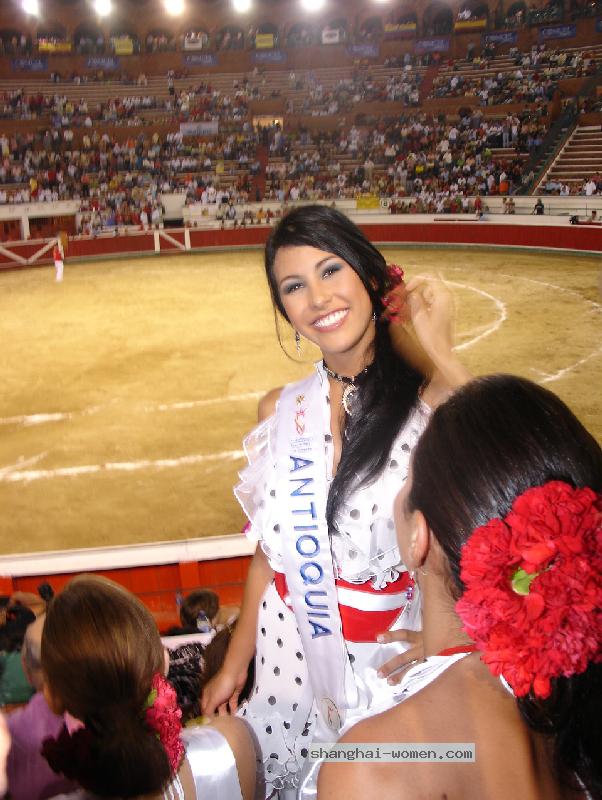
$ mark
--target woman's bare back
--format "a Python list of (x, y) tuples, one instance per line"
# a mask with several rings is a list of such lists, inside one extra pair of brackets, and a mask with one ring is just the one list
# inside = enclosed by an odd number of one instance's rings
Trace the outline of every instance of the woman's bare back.
[(563, 792), (554, 777), (544, 739), (530, 731), (521, 719), (515, 700), (490, 673), (477, 654), (472, 654), (454, 665), (431, 684), (388, 711), (366, 720), (353, 728), (341, 741), (358, 743), (450, 743), (455, 751), (455, 745), (475, 745), (475, 761), (466, 763), (431, 762), (419, 763), (359, 763), (329, 764), (320, 775), (320, 800), (332, 800), (336, 797), (344, 797), (348, 800), (380, 800), (384, 797), (395, 800), (511, 800), (515, 797), (526, 800), (574, 800), (579, 794)]

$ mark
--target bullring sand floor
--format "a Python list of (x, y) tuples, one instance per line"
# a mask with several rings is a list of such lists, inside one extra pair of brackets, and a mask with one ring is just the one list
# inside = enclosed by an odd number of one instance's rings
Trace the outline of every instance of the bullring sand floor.
[[(270, 388), (306, 375), (313, 355), (306, 348), (303, 365), (286, 358), (278, 344), (259, 250), (67, 264), (64, 283), (56, 285), (51, 267), (0, 273), (0, 374), (3, 386), (0, 414), (0, 554), (181, 539), (240, 531), (245, 520), (230, 490), (242, 465), (241, 439), (254, 423), (258, 397)], [(405, 265), (409, 275), (439, 269), (454, 291), (458, 308), (458, 340), (465, 362), (477, 374), (499, 371), (514, 372), (543, 383), (562, 397), (598, 439), (602, 440), (602, 300), (599, 293), (600, 259), (507, 251), (387, 248), (386, 259)], [(290, 353), (295, 352), (291, 336), (286, 330), (282, 336)]]

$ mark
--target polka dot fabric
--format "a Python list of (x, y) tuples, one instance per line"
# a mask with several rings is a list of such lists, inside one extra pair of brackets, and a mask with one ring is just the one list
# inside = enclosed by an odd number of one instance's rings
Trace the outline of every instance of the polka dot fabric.
[[(256, 685), (251, 697), (240, 713), (252, 726), (261, 751), (262, 769), (266, 782), (266, 798), (275, 790), (295, 788), (313, 735), (316, 713), (305, 657), (294, 616), (270, 584), (259, 607), (256, 661)], [(428, 422), (429, 408), (419, 401), (394, 443), (387, 466), (372, 485), (352, 495), (341, 509), (331, 540), (334, 564), (338, 577), (352, 583), (370, 583), (378, 590), (393, 582), (405, 568), (401, 561), (392, 519), (394, 498), (407, 477), (410, 453)], [(249, 464), (241, 473), (241, 482), (234, 490), (251, 523), (248, 535), (260, 543), (273, 569), (284, 572), (282, 555), (281, 510), (277, 495), (277, 476), (275, 446), (277, 414), (253, 429), (244, 444)], [(377, 677), (377, 669), (386, 660), (405, 648), (399, 645), (347, 642), (348, 655), (358, 687), (359, 708), (372, 709), (374, 694), (387, 694), (387, 682)], [(328, 468), (326, 478), (330, 483), (333, 454), (328, 397), (328, 382), (320, 363), (316, 368), (321, 387), (325, 455)], [(401, 627), (418, 627), (418, 623), (405, 620)], [(393, 703), (393, 687), (389, 687), (390, 700), (385, 697), (385, 703)]]
[[(392, 448), (389, 461), (382, 474), (369, 486), (351, 496), (341, 509), (337, 522), (337, 530), (332, 533), (332, 549), (338, 577), (353, 583), (371, 582), (374, 588), (382, 588), (396, 579), (404, 568), (401, 562), (393, 521), (393, 504), (395, 496), (407, 478), (410, 454), (428, 421), (430, 409), (420, 400), (400, 432)], [(275, 449), (277, 414), (256, 427), (245, 440), (244, 446), (249, 463), (240, 474), (241, 482), (234, 490), (251, 524), (248, 536), (260, 543), (273, 569), (279, 572), (284, 572), (282, 555), (281, 510), (277, 496), (277, 474)], [(323, 424), (326, 431), (330, 430), (330, 410), (327, 402), (328, 382), (320, 362), (316, 366), (321, 385), (323, 401)], [(324, 443), (329, 483), (334, 452), (331, 434), (326, 432)]]

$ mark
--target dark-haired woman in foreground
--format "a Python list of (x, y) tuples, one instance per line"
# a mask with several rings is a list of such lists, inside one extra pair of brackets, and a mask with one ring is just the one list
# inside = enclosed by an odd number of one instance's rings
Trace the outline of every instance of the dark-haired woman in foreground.
[(423, 631), (426, 660), (409, 670), (401, 681), (398, 706), (351, 728), (341, 742), (383, 742), (467, 743), (475, 745), (475, 763), (328, 764), (320, 773), (319, 800), (383, 798), (486, 800), (551, 800), (602, 797), (602, 450), (558, 397), (526, 380), (509, 376), (493, 376), (473, 381), (437, 409), (414, 452), (411, 473), (396, 502), (396, 521), (402, 556), (419, 583), (423, 602)]
[(386, 680), (391, 660), (403, 664), (407, 642), (391, 641), (387, 630), (419, 628), (418, 603), (408, 606), (413, 584), (399, 554), (392, 519), (394, 494), (406, 477), (409, 455), (426, 424), (431, 409), (468, 376), (452, 352), (452, 309), (448, 291), (437, 281), (416, 278), (407, 285), (407, 307), (422, 347), (434, 366), (430, 383), (397, 353), (391, 338), (392, 299), (402, 305), (399, 268), (389, 269), (383, 257), (348, 218), (327, 206), (309, 206), (294, 210), (279, 223), (266, 246), (265, 266), (274, 306), (301, 336), (316, 344), (323, 356), (312, 376), (269, 397), (268, 418), (244, 441), (249, 461), (236, 492), (251, 522), (251, 535), (260, 542), (252, 563), (239, 622), (222, 669), (203, 694), (203, 712), (234, 710), (254, 652), (257, 672), (255, 692), (240, 713), (252, 724), (261, 748), (268, 797), (277, 792), (312, 792), (312, 777), (300, 777), (312, 738), (333, 742), (345, 725), (391, 705), (394, 686)]
[(183, 729), (175, 692), (163, 676), (166, 667), (165, 654), (153, 617), (140, 601), (116, 583), (98, 577), (84, 576), (73, 579), (49, 606), (42, 636), (42, 663), (47, 701), (56, 713), (68, 712), (68, 722), (58, 738), (45, 740), (43, 752), (51, 767), (83, 787), (77, 798), (136, 798), (140, 800), (202, 800), (221, 797), (231, 800), (253, 800), (255, 783), (255, 753), (249, 731), (238, 719), (217, 720), (215, 725)]

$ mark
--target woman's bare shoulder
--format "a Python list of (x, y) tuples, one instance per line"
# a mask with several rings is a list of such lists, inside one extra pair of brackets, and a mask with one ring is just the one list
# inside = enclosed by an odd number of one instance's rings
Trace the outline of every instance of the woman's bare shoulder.
[(318, 784), (318, 795), (321, 800), (337, 800), (343, 796), (347, 800), (381, 800), (385, 797), (395, 797), (395, 800), (416, 800), (416, 792), (403, 777), (404, 769), (407, 765), (396, 763), (382, 763), (360, 759), (367, 757), (382, 749), (382, 745), (387, 742), (394, 742), (400, 739), (397, 717), (397, 707), (365, 720), (352, 727), (337, 744), (347, 745), (348, 759), (335, 762), (327, 762), (321, 767)]
[(256, 766), (256, 754), (253, 739), (249, 729), (244, 721), (235, 717), (225, 716), (215, 716), (211, 722), (211, 726), (219, 732), (226, 740), (231, 749), (236, 762), (243, 800), (252, 800), (254, 795)]

